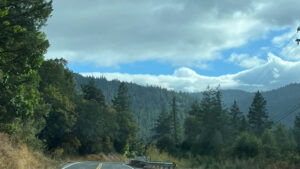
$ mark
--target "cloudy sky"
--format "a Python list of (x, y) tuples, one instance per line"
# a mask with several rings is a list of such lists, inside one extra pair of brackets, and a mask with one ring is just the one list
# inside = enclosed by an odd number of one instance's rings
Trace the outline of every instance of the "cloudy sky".
[(54, 10), (48, 24), (44, 29), (51, 45), (45, 58), (66, 58), (69, 62), (69, 68), (73, 71), (88, 76), (104, 76), (109, 80), (118, 79), (143, 85), (153, 85), (171, 89), (191, 92), (202, 91), (207, 85), (214, 86), (220, 85), (225, 89), (240, 89), (248, 91), (263, 90), (270, 90), (294, 82), (300, 82), (300, 46), (296, 46), (295, 39), (300, 36), (296, 31), (300, 23), (300, 0), (294, 0), (194, 0), (91, 0), (87, 1), (77, 0), (54, 0), (53, 4)]

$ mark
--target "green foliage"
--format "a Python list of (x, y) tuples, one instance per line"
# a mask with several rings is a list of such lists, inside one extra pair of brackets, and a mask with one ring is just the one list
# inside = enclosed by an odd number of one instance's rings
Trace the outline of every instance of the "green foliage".
[(0, 3), (0, 85), (0, 131), (15, 135), (19, 135), (18, 138), (28, 144), (31, 148), (38, 149), (43, 149), (43, 144), (35, 136), (44, 127), (45, 123), (44, 117), (49, 113), (49, 106), (44, 102), (38, 89), (40, 78), (39, 79), (38, 69), (43, 62), (43, 59), (49, 44), (45, 37), (44, 33), (40, 31), (42, 26), (44, 26), (52, 10), (52, 2), (43, 0), (12, 0), (6, 1), (2, 0)]
[(181, 132), (181, 128), (178, 116), (178, 108), (177, 103), (175, 95), (172, 100), (171, 111), (169, 119), (170, 120), (169, 125), (170, 123), (170, 132), (172, 136), (173, 142), (177, 145), (179, 145), (181, 143), (181, 139), (182, 135)]
[(293, 152), (296, 146), (296, 144), (292, 137), (290, 136), (288, 131), (284, 125), (280, 124), (278, 125), (277, 125), (274, 131), (274, 137), (276, 145), (276, 147), (281, 155), (284, 155), (289, 152)]
[(159, 140), (165, 136), (170, 134), (171, 132), (171, 120), (169, 114), (165, 111), (167, 110), (163, 109), (160, 114), (157, 120), (156, 125), (153, 129), (152, 129), (154, 133), (153, 140), (155, 141)]
[(265, 157), (269, 158), (278, 156), (278, 150), (276, 146), (276, 144), (277, 144), (275, 139), (274, 134), (271, 130), (265, 130), (263, 134), (262, 135), (262, 139), (261, 137), (262, 142), (262, 146), (263, 152), (265, 156)]
[[(130, 105), (131, 115), (134, 120), (140, 129), (138, 135), (143, 138), (147, 142), (151, 142), (153, 138), (153, 134), (155, 134), (152, 129), (156, 126), (157, 120), (162, 110), (162, 107), (165, 107), (165, 112), (171, 113), (171, 107), (172, 99), (175, 95), (177, 102), (178, 106), (178, 110), (177, 114), (181, 125), (182, 125), (187, 114), (190, 108), (190, 105), (194, 102), (195, 98), (188, 93), (178, 92), (173, 91), (165, 89), (159, 87), (147, 86), (143, 86), (132, 83), (125, 83), (128, 88), (128, 96), (130, 101)], [(111, 105), (118, 92), (118, 89), (121, 83), (120, 81), (116, 80), (109, 81), (102, 77), (103, 78), (84, 77), (78, 74), (75, 74), (76, 83), (76, 87), (79, 92), (82, 92), (80, 85), (88, 84), (90, 80), (94, 80), (96, 87), (102, 90), (103, 94), (105, 97), (106, 104)]]
[(242, 132), (237, 138), (234, 144), (233, 151), (235, 156), (241, 159), (253, 158), (254, 157), (258, 156), (261, 152), (262, 144), (260, 140), (254, 135), (251, 134), (247, 132)]
[(228, 126), (226, 122), (227, 118), (226, 112), (223, 108), (221, 98), (221, 93), (218, 89), (214, 90), (209, 88), (203, 93), (203, 98), (198, 106), (196, 102), (193, 105), (189, 115), (186, 119), (184, 124), (185, 128), (185, 135), (186, 137), (183, 145), (186, 149), (190, 149), (195, 154), (210, 155), (214, 155), (218, 156), (222, 151), (222, 147), (224, 146), (227, 135), (228, 137), (227, 131)]
[(83, 95), (84, 99), (89, 100), (94, 100), (96, 101), (101, 105), (105, 106), (105, 100), (104, 95), (103, 95), (101, 90), (97, 88), (96, 87), (94, 81), (95, 80), (91, 80), (87, 85), (82, 85), (82, 87)]
[(76, 92), (74, 87), (73, 74), (66, 67), (66, 61), (62, 59), (51, 60), (45, 61), (39, 70), (40, 78), (41, 76), (40, 90), (42, 94), (44, 101), (51, 106), (51, 108), (48, 116), (46, 119), (46, 125), (39, 135), (40, 138), (46, 141), (48, 149), (54, 149), (61, 146), (69, 136), (76, 121), (77, 114), (75, 110), (76, 106), (75, 102), (75, 98)]
[(264, 130), (270, 128), (271, 126), (271, 124), (269, 120), (268, 119), (268, 115), (266, 107), (266, 101), (263, 97), (261, 93), (258, 91), (255, 95), (252, 103), (249, 109), (248, 116), (250, 128), (255, 135), (257, 136), (261, 136)]
[(234, 102), (230, 109), (229, 116), (229, 124), (232, 137), (235, 138), (239, 132), (240, 133), (243, 129), (244, 131), (243, 123), (244, 123), (243, 121), (244, 117), (238, 106), (237, 102), (234, 99)]
[(115, 143), (114, 145), (117, 151), (123, 154), (125, 154), (129, 151), (129, 147), (128, 145), (136, 136), (138, 131), (138, 127), (132, 117), (132, 115), (130, 109), (130, 103), (128, 95), (128, 89), (125, 83), (124, 82), (119, 85), (117, 96), (112, 100), (113, 104), (113, 108), (116, 110), (117, 114), (117, 121), (120, 126), (119, 132), (117, 137), (114, 142)]
[(294, 124), (294, 128), (293, 132), (296, 143), (298, 148), (297, 148), (300, 153), (300, 115), (299, 113), (296, 117)]

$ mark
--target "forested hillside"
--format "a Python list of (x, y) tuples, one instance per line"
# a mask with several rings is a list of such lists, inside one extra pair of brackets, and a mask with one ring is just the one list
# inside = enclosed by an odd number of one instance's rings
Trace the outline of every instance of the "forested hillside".
[[(290, 127), (294, 124), (295, 117), (300, 111), (300, 84), (294, 83), (274, 90), (263, 92), (262, 93), (267, 102), (266, 106), (268, 110), (270, 118), (276, 122), (280, 122)], [(222, 98), (224, 105), (228, 108), (233, 103), (233, 99), (237, 101), (241, 111), (245, 114), (247, 113), (252, 100), (254, 96), (254, 93), (247, 92), (239, 90), (222, 90)], [(198, 98), (202, 98), (202, 93), (192, 93), (191, 95)]]
[[(176, 96), (179, 104), (179, 117), (181, 124), (182, 124), (190, 108), (192, 103), (203, 98), (202, 93), (184, 93), (167, 90), (159, 87), (147, 86), (147, 87), (138, 85), (133, 83), (128, 83), (129, 94), (132, 105), (133, 116), (139, 125), (141, 129), (140, 133), (142, 137), (149, 140), (152, 134), (151, 130), (154, 126), (157, 118), (162, 110), (170, 111), (171, 100), (173, 96)], [(291, 84), (284, 87), (272, 91), (262, 92), (262, 94), (265, 98), (267, 102), (267, 106), (270, 118), (276, 122), (280, 122), (290, 127), (294, 124), (295, 117), (298, 112), (300, 104), (300, 84)], [(222, 90), (222, 100), (225, 108), (229, 108), (233, 103), (236, 99), (242, 113), (247, 114), (254, 95), (254, 93), (247, 92), (239, 90)], [(95, 79), (95, 85), (101, 89), (106, 98), (107, 103), (111, 104), (111, 99), (115, 96), (117, 87), (121, 82), (117, 80), (109, 81), (104, 78), (100, 78), (84, 77), (78, 74), (75, 74), (76, 88), (81, 91), (80, 85), (88, 83), (91, 79)]]
[[(172, 97), (175, 95), (179, 104), (179, 115), (180, 123), (183, 124), (183, 120), (189, 110), (191, 105), (196, 99), (196, 98), (187, 93), (179, 93), (161, 88), (157, 87), (152, 87), (150, 86), (146, 87), (131, 83), (128, 83), (128, 93), (131, 103), (131, 107), (133, 114), (133, 116), (137, 123), (140, 128), (140, 136), (145, 139), (149, 141), (152, 135), (151, 129), (155, 126), (156, 121), (161, 111), (170, 111)], [(81, 90), (80, 86), (83, 84), (87, 84), (90, 80), (94, 79), (95, 85), (103, 91), (103, 95), (105, 96), (107, 104), (111, 104), (111, 100), (113, 99), (116, 94), (117, 89), (121, 82), (116, 80), (112, 81), (108, 81), (104, 78), (99, 78), (95, 79), (91, 77), (84, 77), (78, 74), (75, 74), (76, 87), (80, 92)]]
[[(50, 159), (48, 163), (42, 163), (49, 158), (37, 158), (46, 154), (53, 159), (60, 159), (79, 156), (116, 153), (124, 157), (151, 156), (161, 157), (162, 154), (175, 160), (181, 162), (185, 161), (185, 165), (181, 164), (178, 166), (213, 169), (218, 168), (284, 169), (289, 168), (295, 169), (300, 167), (300, 116), (298, 112), (300, 99), (300, 84), (292, 84), (273, 91), (249, 93), (236, 90), (227, 90), (223, 91), (218, 88), (208, 88), (201, 93), (182, 93), (151, 86), (142, 86), (130, 83), (116, 81), (108, 81), (103, 78), (84, 77), (69, 70), (67, 59), (43, 59), (50, 44), (42, 30), (52, 11), (52, 1), (44, 0), (0, 0), (0, 148), (0, 167), (6, 166), (10, 169), (23, 165), (28, 168), (42, 168), (32, 166), (38, 163), (48, 165), (57, 164)], [(282, 120), (291, 128), (278, 124)]]

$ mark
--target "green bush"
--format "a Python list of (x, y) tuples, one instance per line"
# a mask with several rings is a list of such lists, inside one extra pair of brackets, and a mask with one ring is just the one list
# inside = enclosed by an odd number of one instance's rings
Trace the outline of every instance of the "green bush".
[(255, 136), (247, 132), (242, 132), (237, 138), (234, 145), (233, 151), (235, 156), (241, 159), (242, 158), (251, 158), (255, 157), (260, 154), (260, 152), (262, 148), (262, 144), (260, 140)]

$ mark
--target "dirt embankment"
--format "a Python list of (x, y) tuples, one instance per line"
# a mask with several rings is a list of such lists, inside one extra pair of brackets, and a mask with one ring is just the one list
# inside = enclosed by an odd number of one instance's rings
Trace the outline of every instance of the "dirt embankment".
[(119, 154), (106, 154), (102, 153), (83, 156), (81, 156), (57, 158), (52, 159), (40, 152), (34, 152), (24, 144), (19, 144), (21, 143), (16, 144), (10, 139), (8, 135), (0, 133), (0, 169), (57, 169), (69, 162), (80, 161), (89, 161), (112, 162), (128, 162), (130, 160)]
[(2, 134), (0, 132), (0, 169), (57, 169), (57, 166), (59, 166), (59, 162), (56, 161), (46, 157), (45, 155), (39, 152), (34, 152), (29, 149), (26, 145), (22, 144), (18, 145), (13, 143), (9, 138), (8, 135)]

